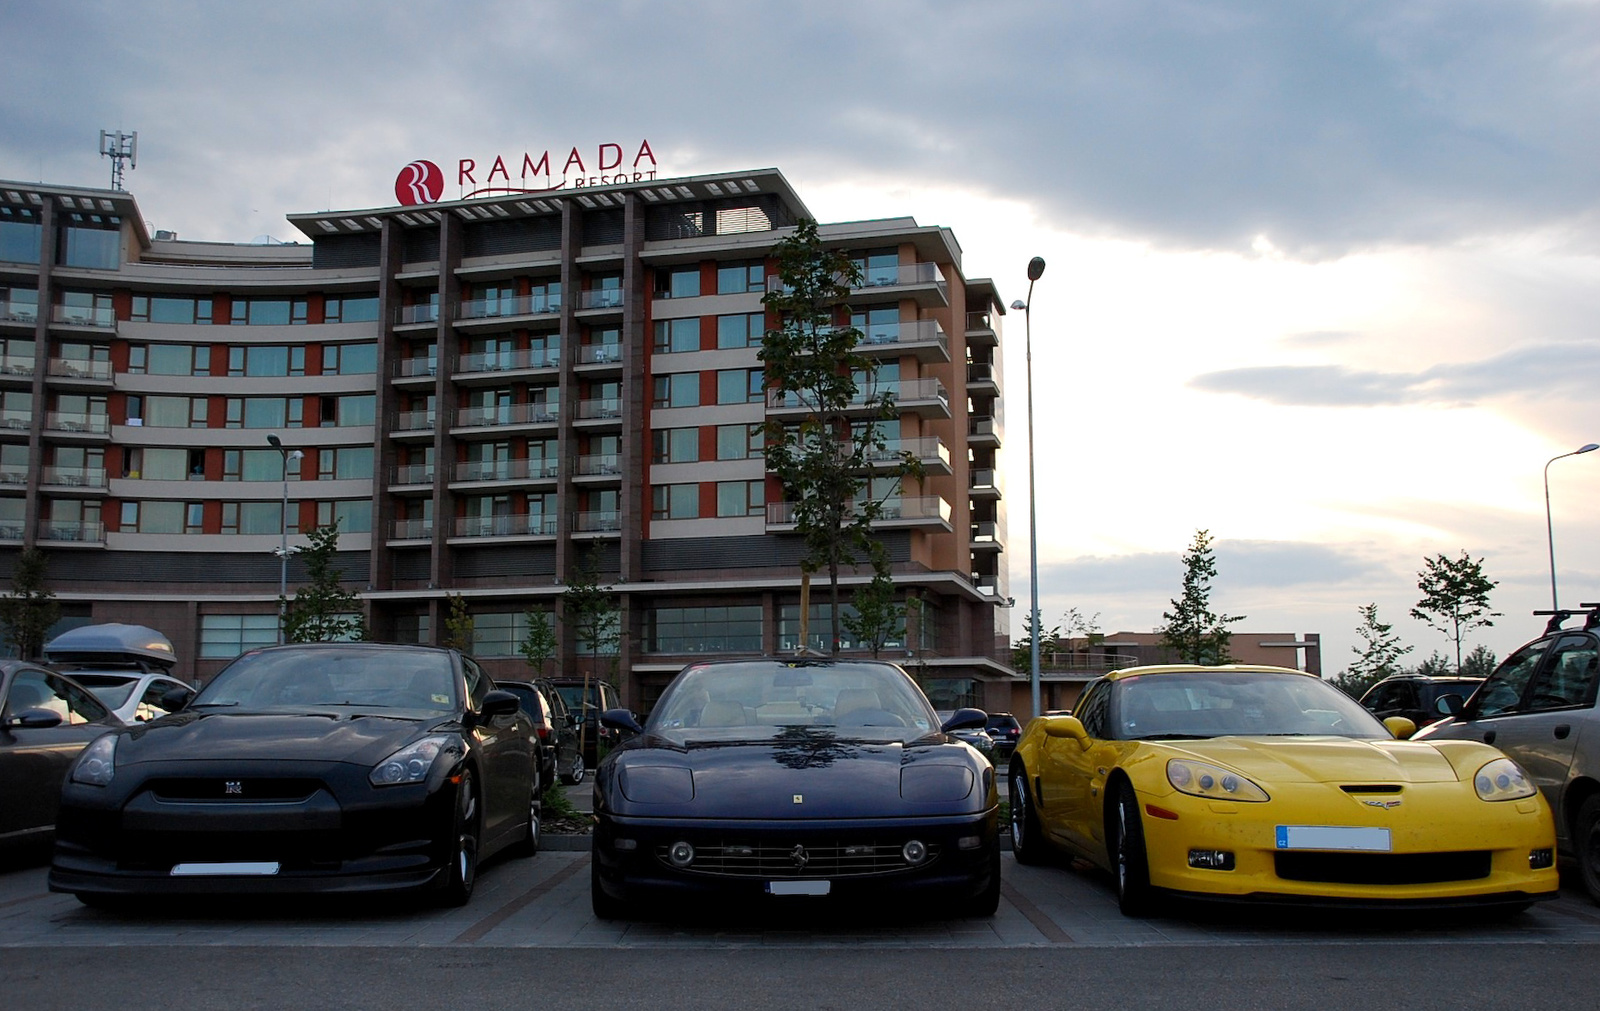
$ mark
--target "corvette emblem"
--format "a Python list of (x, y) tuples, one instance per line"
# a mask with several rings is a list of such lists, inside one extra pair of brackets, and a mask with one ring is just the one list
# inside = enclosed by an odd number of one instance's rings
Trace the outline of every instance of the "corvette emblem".
[(790, 851), (790, 856), (797, 870), (803, 870), (809, 861), (809, 856), (803, 845), (798, 844)]
[(224, 781), (224, 795), (242, 795), (242, 781)]
[(1383, 809), (1392, 809), (1400, 806), (1402, 802), (1399, 800), (1364, 800), (1363, 803), (1367, 806)]

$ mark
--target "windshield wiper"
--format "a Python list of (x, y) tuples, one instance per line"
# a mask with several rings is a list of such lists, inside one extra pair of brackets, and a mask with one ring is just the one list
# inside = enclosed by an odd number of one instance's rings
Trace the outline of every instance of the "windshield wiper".
[(231, 702), (192, 702), (185, 708), (216, 707), (237, 707), (240, 703), (236, 701)]
[(1125, 738), (1126, 740), (1139, 741), (1164, 740), (1208, 740), (1220, 735), (1204, 734), (1160, 733)]

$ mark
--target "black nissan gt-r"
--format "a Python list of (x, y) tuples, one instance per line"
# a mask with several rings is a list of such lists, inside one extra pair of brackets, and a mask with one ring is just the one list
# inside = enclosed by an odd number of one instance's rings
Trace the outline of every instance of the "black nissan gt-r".
[(768, 896), (875, 897), (921, 901), (968, 915), (991, 915), (997, 907), (1000, 885), (997, 790), (990, 762), (947, 731), (986, 723), (982, 710), (962, 709), (941, 726), (925, 695), (899, 667), (879, 661), (765, 659), (691, 664), (670, 684), (642, 728), (625, 709), (608, 711), (601, 721), (634, 735), (611, 752), (596, 772), (591, 887), (594, 912), (605, 919), (626, 915), (639, 900), (695, 904), (708, 894), (766, 902)]
[(450, 649), (358, 643), (323, 643), (263, 648), (239, 656), (179, 712), (95, 738), (70, 767), (62, 794), (49, 887), (92, 903), (129, 895), (326, 892), (431, 889), (446, 904), (463, 904), (470, 898), (479, 861), (510, 846), (531, 854), (538, 846), (540, 820), (535, 736), (514, 695), (499, 690), (475, 662)]

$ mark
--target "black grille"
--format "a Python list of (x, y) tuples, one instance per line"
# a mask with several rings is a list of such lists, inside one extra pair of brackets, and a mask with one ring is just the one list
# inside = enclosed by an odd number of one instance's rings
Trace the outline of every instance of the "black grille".
[[(938, 859), (939, 845), (927, 844), (927, 858), (914, 867), (902, 856), (902, 842), (839, 843), (822, 845), (744, 845), (736, 843), (696, 846), (693, 862), (685, 871), (741, 877), (780, 878), (828, 878), (887, 874), (929, 867)], [(657, 857), (670, 867), (667, 845), (657, 846)]]
[(1377, 885), (1405, 885), (1474, 880), (1488, 877), (1491, 871), (1491, 854), (1487, 851), (1406, 854), (1301, 852), (1279, 852), (1275, 854), (1276, 874), (1286, 880), (1329, 883)]
[(1392, 784), (1348, 784), (1341, 786), (1341, 790), (1350, 794), (1397, 794), (1403, 791), (1402, 785)]
[(157, 799), (169, 801), (221, 801), (245, 803), (267, 801), (303, 801), (324, 786), (319, 780), (298, 778), (248, 778), (233, 780), (217, 777), (159, 779), (150, 781), (146, 787)]

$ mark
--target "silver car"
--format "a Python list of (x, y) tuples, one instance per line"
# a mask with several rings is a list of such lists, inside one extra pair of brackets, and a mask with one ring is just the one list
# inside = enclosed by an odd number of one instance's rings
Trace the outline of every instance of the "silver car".
[[(1504, 751), (1539, 785), (1556, 816), (1559, 853), (1573, 856), (1590, 897), (1600, 905), (1600, 715), (1595, 706), (1600, 677), (1600, 605), (1586, 612), (1557, 612), (1542, 635), (1512, 653), (1463, 704), (1458, 696), (1441, 696), (1438, 709), (1452, 717), (1418, 732), (1417, 739), (1480, 740)], [(1575, 616), (1583, 621), (1565, 628), (1564, 621)]]

